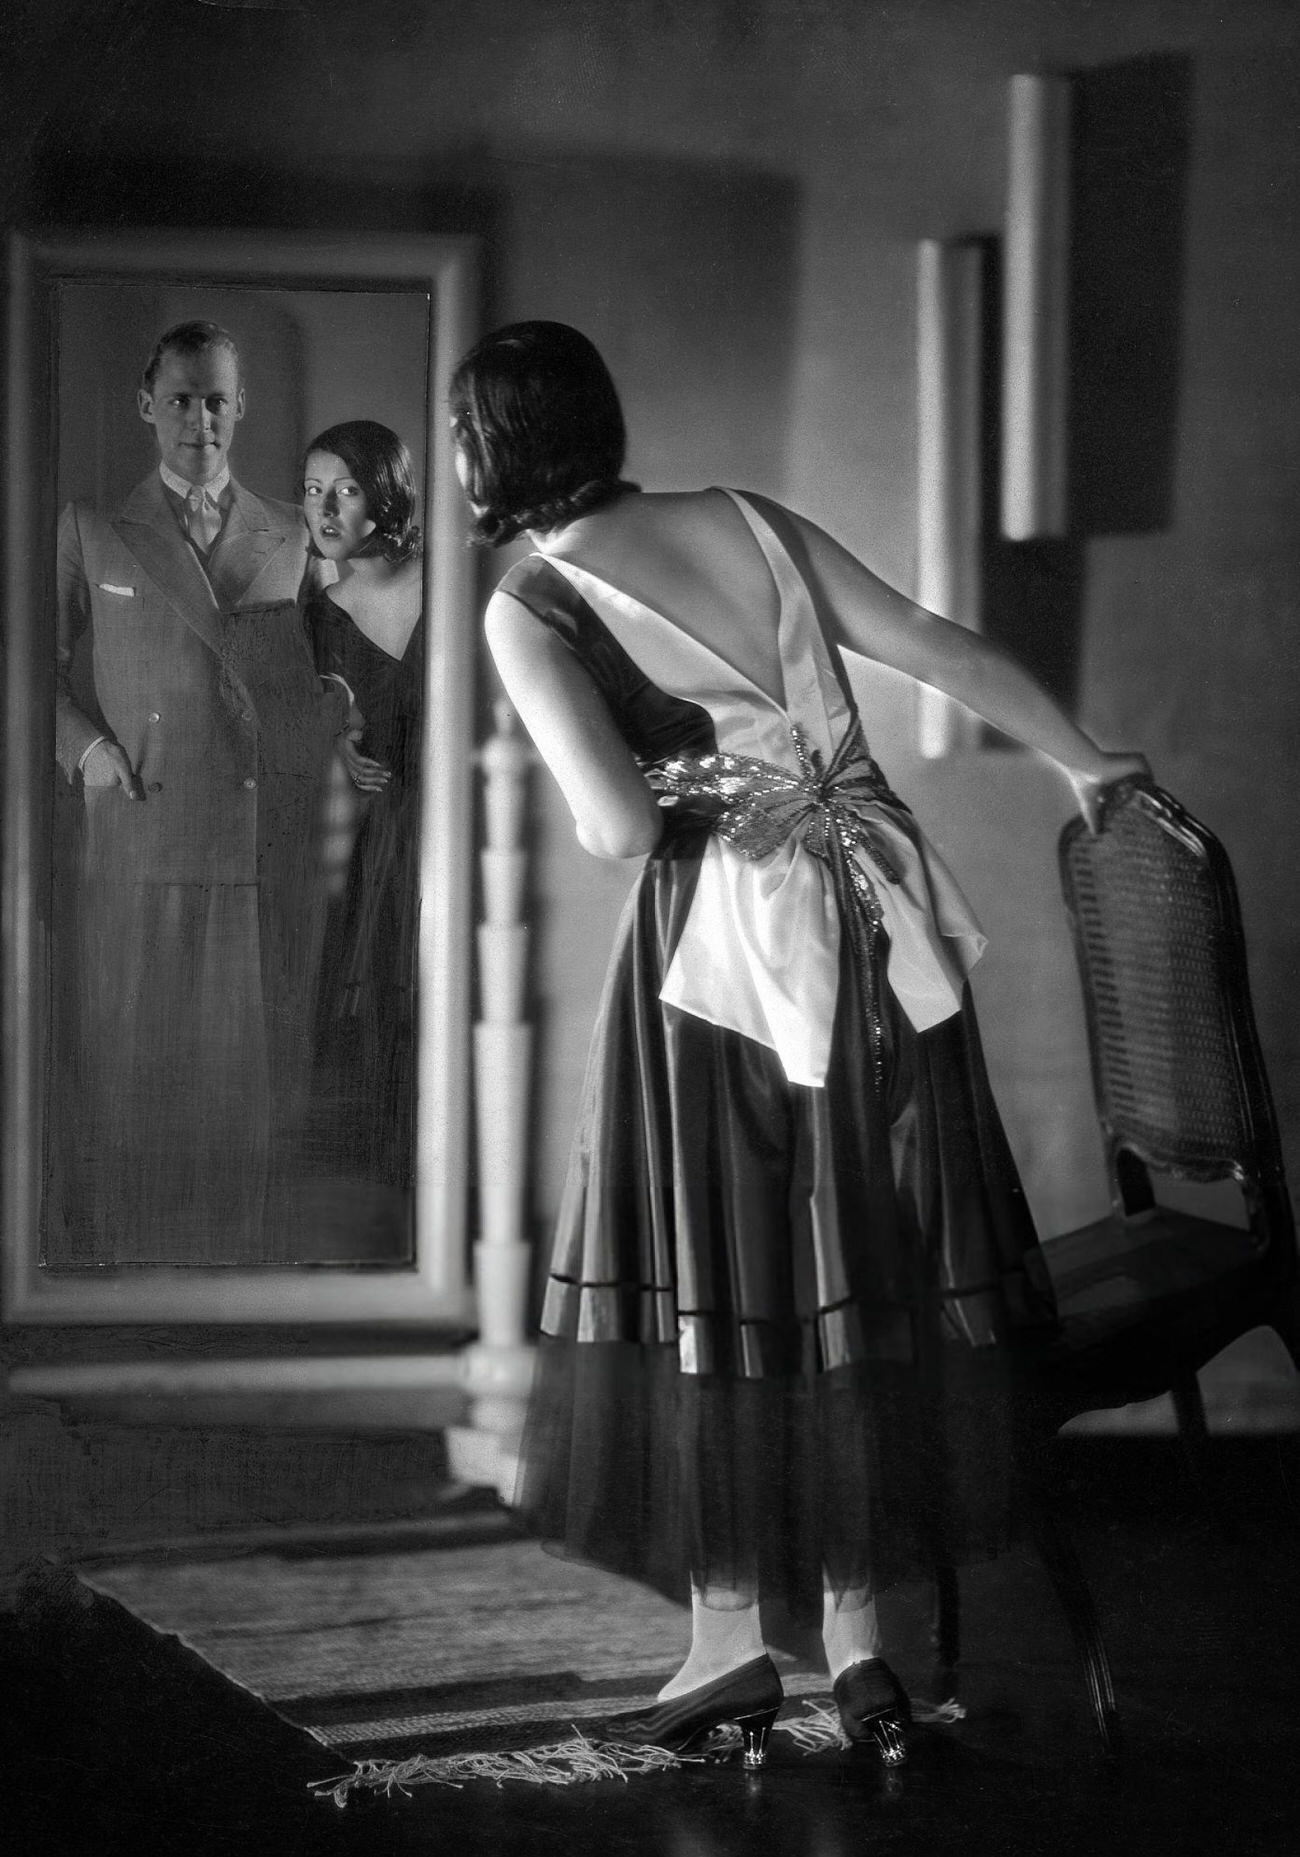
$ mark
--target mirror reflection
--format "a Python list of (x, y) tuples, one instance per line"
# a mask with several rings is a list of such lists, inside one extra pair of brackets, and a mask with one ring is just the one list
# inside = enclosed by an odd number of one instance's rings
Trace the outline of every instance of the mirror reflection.
[(362, 420), (336, 424), (310, 442), (305, 460), (304, 507), (312, 554), (337, 576), (332, 585), (313, 588), (305, 603), (307, 637), (319, 672), (343, 685), (350, 705), (347, 723), (337, 738), (322, 860), (325, 888), (330, 901), (316, 1000), (315, 1049), (318, 1087), (331, 1112), (320, 1120), (336, 1131), (335, 1160), (374, 1197), (382, 1189), (404, 1204), (411, 1184), (414, 1096), (416, 930), (418, 921), (418, 818), (422, 696), (424, 687), (421, 535), (410, 455), (399, 436), (377, 421)]
[(411, 1258), (424, 574), (421, 526), (431, 302), (421, 291), (202, 290), (99, 283), (62, 286), (58, 311), (58, 566), (51, 968), (55, 985), (44, 1266), (401, 1263)]

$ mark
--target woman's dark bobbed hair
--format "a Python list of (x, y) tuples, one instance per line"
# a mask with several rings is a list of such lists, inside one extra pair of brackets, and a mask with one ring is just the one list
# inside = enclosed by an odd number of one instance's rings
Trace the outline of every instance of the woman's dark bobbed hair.
[(474, 507), (473, 539), (488, 544), (504, 544), (529, 528), (546, 532), (572, 521), (637, 486), (621, 479), (627, 437), (617, 392), (602, 358), (590, 340), (566, 324), (531, 320), (506, 326), (480, 340), (461, 361), (450, 382), (449, 401), (455, 438), (468, 464), (467, 494)]
[(363, 555), (381, 554), (392, 563), (401, 563), (419, 552), (422, 531), (415, 519), (417, 500), (412, 462), (406, 445), (392, 430), (374, 420), (354, 420), (333, 425), (311, 441), (304, 454), (304, 469), (312, 453), (331, 454), (342, 461), (365, 495), (368, 515), (376, 528), (357, 552)]

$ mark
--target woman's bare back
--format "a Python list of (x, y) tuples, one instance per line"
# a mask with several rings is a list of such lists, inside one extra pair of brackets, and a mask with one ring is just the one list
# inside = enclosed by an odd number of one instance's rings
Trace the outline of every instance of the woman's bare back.
[(541, 547), (543, 552), (577, 565), (650, 608), (710, 648), (778, 702), (782, 700), (783, 682), (778, 637), (780, 598), (768, 564), (741, 512), (723, 491), (631, 495), (574, 522)]

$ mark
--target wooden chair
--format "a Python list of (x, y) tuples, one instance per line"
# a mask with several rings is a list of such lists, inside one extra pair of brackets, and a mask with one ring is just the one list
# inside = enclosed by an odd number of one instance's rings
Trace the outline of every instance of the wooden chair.
[[(1060, 871), (1085, 1000), (1095, 1097), (1113, 1203), (1105, 1218), (1044, 1244), (1061, 1317), (1061, 1332), (1043, 1362), (1052, 1428), (1081, 1413), (1171, 1394), (1185, 1451), (1203, 1481), (1206, 1420), (1196, 1372), (1235, 1338), (1258, 1326), (1274, 1326), (1300, 1368), (1300, 1319), (1295, 1231), (1283, 1173), (1276, 1120), (1250, 1001), (1244, 938), (1231, 866), (1220, 842), (1167, 794), (1142, 783), (1124, 782), (1105, 792), (1099, 832), (1074, 819), (1060, 835)], [(1038, 1547), (1076, 1636), (1102, 1741), (1111, 1753), (1118, 1749), (1118, 1725), (1108, 1661), (1093, 1604), (1071, 1542), (1050, 1501), (1038, 1504)], [(955, 1663), (958, 1643), (957, 1587), (952, 1569), (939, 1571), (934, 1649), (941, 1670)], [(1199, 1192), (1213, 1202), (1192, 1208)]]

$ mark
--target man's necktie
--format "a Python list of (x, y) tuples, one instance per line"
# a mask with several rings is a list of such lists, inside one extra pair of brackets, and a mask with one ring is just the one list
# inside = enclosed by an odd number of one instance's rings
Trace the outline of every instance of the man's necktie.
[(211, 493), (196, 485), (189, 492), (186, 499), (186, 521), (189, 534), (198, 549), (206, 556), (221, 529), (221, 515), (219, 507)]

